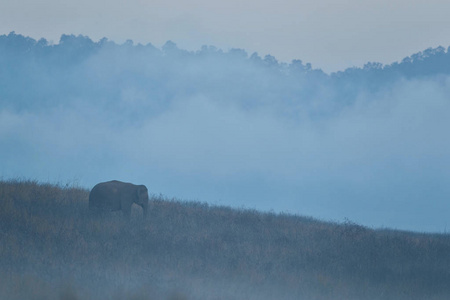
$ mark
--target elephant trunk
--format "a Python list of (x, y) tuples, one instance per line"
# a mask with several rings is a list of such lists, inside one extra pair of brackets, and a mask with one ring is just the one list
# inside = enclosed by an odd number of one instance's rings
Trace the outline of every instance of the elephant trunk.
[(143, 204), (142, 203), (143, 213), (143, 218), (146, 219), (148, 214), (148, 204), (147, 202)]

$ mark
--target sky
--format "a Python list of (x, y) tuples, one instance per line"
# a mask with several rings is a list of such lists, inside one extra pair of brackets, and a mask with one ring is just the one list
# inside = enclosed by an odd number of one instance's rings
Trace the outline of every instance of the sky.
[(25, 0), (2, 0), (0, 4), (0, 34), (7, 34), (11, 31), (38, 39), (42, 37), (57, 43), (62, 34), (86, 35), (96, 40), (106, 37), (111, 40), (121, 43), (129, 39), (142, 44), (151, 43), (159, 48), (170, 39), (183, 49), (196, 50), (203, 45), (213, 45), (226, 51), (231, 48), (244, 48), (248, 53), (257, 52), (262, 56), (269, 54), (284, 62), (299, 59), (327, 72), (333, 72), (355, 66), (360, 67), (370, 61), (388, 64), (430, 47), (449, 47), (450, 21), (447, 13), (450, 9), (450, 2), (443, 0), (415, 1), (397, 0), (326, 0), (304, 1), (283, 0), (279, 1), (259, 0), (240, 1), (236, 0), (221, 1), (213, 0), (132, 0), (126, 1), (112, 0), (108, 1), (92, 0), (45, 0), (41, 1)]

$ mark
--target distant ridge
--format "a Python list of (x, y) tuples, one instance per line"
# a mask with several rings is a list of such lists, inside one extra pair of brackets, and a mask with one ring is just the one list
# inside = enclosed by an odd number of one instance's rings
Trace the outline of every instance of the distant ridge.
[[(310, 63), (303, 64), (300, 59), (295, 59), (289, 64), (280, 62), (273, 56), (267, 55), (263, 58), (259, 57), (256, 52), (250, 55), (243, 49), (231, 49), (227, 52), (212, 46), (202, 46), (198, 51), (190, 51), (179, 49), (175, 43), (169, 40), (159, 49), (150, 43), (145, 45), (139, 44), (135, 44), (131, 39), (122, 44), (117, 44), (113, 41), (103, 38), (96, 42), (92, 41), (88, 36), (68, 34), (62, 34), (58, 44), (52, 44), (43, 37), (37, 41), (33, 38), (17, 34), (13, 30), (8, 35), (0, 35), (0, 49), (7, 50), (17, 53), (32, 53), (36, 54), (46, 49), (47, 54), (55, 53), (72, 48), (71, 53), (89, 55), (104, 47), (115, 48), (133, 48), (138, 51), (144, 51), (168, 55), (201, 56), (207, 54), (216, 54), (239, 57), (272, 66), (281, 69), (292, 68), (296, 70), (322, 72), (320, 69), (313, 69)], [(342, 71), (338, 71), (331, 74), (352, 73), (356, 71), (378, 71), (383, 70), (388, 73), (393, 72), (401, 74), (408, 77), (425, 76), (444, 73), (449, 75), (450, 71), (450, 55), (449, 51), (450, 47), (446, 49), (441, 46), (434, 48), (429, 48), (406, 57), (399, 62), (384, 65), (377, 62), (368, 62), (362, 68), (356, 67), (352, 67)]]

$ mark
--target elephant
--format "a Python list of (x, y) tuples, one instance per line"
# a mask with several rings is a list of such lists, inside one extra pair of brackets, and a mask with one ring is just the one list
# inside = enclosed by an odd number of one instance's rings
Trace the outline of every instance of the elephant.
[(89, 209), (96, 212), (113, 211), (121, 211), (126, 218), (130, 218), (132, 204), (135, 203), (143, 208), (143, 218), (146, 219), (148, 212), (148, 205), (149, 199), (147, 186), (143, 185), (136, 185), (131, 183), (127, 183), (115, 180), (111, 181), (99, 183), (93, 187), (89, 195)]

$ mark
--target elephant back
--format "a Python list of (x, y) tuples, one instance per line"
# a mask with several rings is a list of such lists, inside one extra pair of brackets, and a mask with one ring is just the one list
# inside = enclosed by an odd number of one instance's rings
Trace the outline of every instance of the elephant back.
[(110, 181), (108, 182), (103, 182), (98, 184), (94, 186), (89, 195), (89, 207), (92, 209), (111, 210), (115, 210), (120, 209), (120, 196), (122, 183), (118, 181)]

